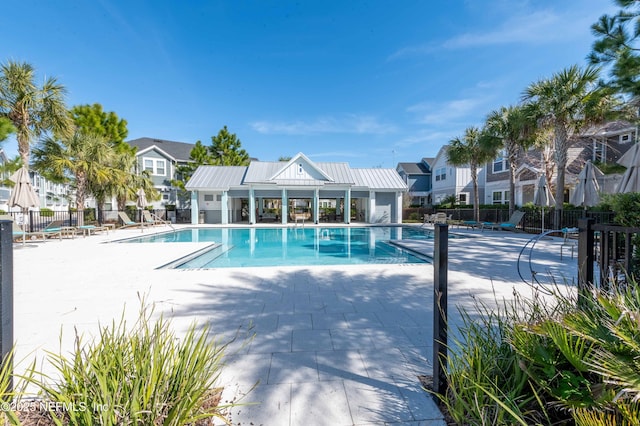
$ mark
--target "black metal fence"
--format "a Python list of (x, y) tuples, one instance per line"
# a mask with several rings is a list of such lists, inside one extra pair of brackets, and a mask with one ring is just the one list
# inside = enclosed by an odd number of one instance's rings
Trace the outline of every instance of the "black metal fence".
[(640, 276), (640, 228), (595, 223), (594, 219), (581, 219), (579, 223), (578, 261), (579, 273), (579, 286), (583, 289), (590, 285), (605, 288), (612, 283), (625, 283)]
[[(565, 209), (562, 213), (562, 220), (560, 224), (554, 223), (555, 209), (546, 208), (543, 213), (542, 208), (523, 208), (526, 214), (520, 224), (520, 229), (526, 232), (535, 233), (541, 233), (544, 221), (544, 229), (548, 230), (577, 227), (579, 218), (590, 218), (594, 219), (595, 223), (608, 224), (613, 222), (614, 212), (595, 211), (580, 209)], [(474, 212), (472, 208), (437, 209), (423, 207), (417, 208), (408, 208), (403, 210), (403, 220), (417, 220), (422, 221), (424, 214), (431, 214), (437, 212), (443, 212), (454, 221), (469, 221), (474, 220)], [(480, 208), (480, 221), (496, 223), (507, 222), (509, 219), (509, 213), (507, 208)]]
[[(46, 211), (13, 212), (8, 214), (12, 216), (14, 220), (26, 226), (25, 232), (34, 232), (44, 228), (53, 221), (61, 221), (64, 226), (77, 226), (79, 222), (79, 211), (56, 211), (44, 210)], [(117, 226), (122, 224), (117, 210), (98, 210), (90, 208), (82, 211), (83, 215), (83, 223), (113, 223)], [(177, 209), (173, 210), (159, 209), (151, 209), (150, 212), (162, 219), (174, 223), (191, 223), (191, 209)], [(142, 222), (141, 211), (134, 208), (124, 210), (131, 220), (138, 222)]]

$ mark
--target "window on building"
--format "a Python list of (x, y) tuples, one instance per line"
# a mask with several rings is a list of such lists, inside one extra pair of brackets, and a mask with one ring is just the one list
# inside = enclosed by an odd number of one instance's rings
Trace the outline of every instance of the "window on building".
[(300, 163), (298, 165), (298, 174), (303, 174), (304, 168), (303, 169), (303, 165), (304, 164)]
[(508, 190), (506, 191), (493, 191), (492, 194), (492, 204), (496, 205), (497, 204), (508, 204), (509, 200), (509, 196), (510, 192)]
[(216, 201), (221, 202), (222, 200), (222, 196), (221, 194), (217, 194), (216, 199)]
[(436, 181), (446, 180), (446, 167), (444, 167), (436, 169), (435, 173), (435, 177)]
[(606, 144), (601, 142), (596, 141), (594, 140), (593, 152), (593, 156), (592, 160), (594, 163), (599, 162), (606, 162)]
[(143, 162), (144, 166), (144, 170), (149, 172), (151, 175), (162, 176), (166, 176), (166, 161), (163, 159), (150, 159), (146, 158)]
[(619, 136), (619, 143), (623, 144), (631, 142), (632, 138), (632, 134), (631, 133), (627, 133)]
[(503, 193), (500, 191), (494, 191), (493, 194), (492, 204), (502, 204), (503, 200), (502, 195), (503, 197)]
[(207, 202), (211, 202), (215, 199), (214, 198), (213, 194), (205, 194), (204, 197), (204, 201)]
[(167, 193), (163, 193), (162, 196), (163, 201), (168, 201), (169, 199), (169, 194)]
[(468, 194), (466, 193), (461, 193), (459, 194), (458, 195), (458, 200), (459, 204), (464, 204), (464, 205), (468, 204)]
[(504, 154), (505, 153), (501, 153), (499, 157), (494, 160), (492, 169), (493, 173), (499, 173), (504, 172), (508, 170), (508, 162)]

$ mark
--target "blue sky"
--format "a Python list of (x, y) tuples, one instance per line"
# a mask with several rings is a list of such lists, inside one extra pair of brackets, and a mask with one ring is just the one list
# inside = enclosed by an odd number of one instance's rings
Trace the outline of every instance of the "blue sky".
[[(585, 65), (593, 40), (589, 27), (603, 14), (616, 11), (612, 0), (577, 0), (317, 1), (90, 0), (22, 0), (3, 3), (3, 21), (0, 27), (0, 61), (13, 60), (30, 62), (37, 70), (39, 79), (54, 75), (68, 89), (67, 105), (99, 103), (128, 121), (129, 139), (148, 137), (210, 145), (210, 139), (225, 125), (238, 136), (250, 156), (267, 161), (303, 152), (314, 161), (346, 161), (353, 167), (395, 167), (397, 162), (415, 162), (436, 155), (439, 149), (472, 125), (481, 125), (489, 111), (518, 102), (527, 85), (573, 64)], [(16, 153), (14, 140), (3, 143), (10, 156)]]

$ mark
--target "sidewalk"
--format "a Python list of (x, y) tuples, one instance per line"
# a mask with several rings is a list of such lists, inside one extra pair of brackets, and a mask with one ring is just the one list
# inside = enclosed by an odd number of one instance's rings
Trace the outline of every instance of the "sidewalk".
[[(230, 419), (234, 425), (444, 425), (440, 411), (421, 388), (417, 376), (431, 373), (433, 298), (433, 269), (432, 264), (222, 269), (199, 271), (159, 270), (155, 268), (198, 248), (200, 244), (100, 244), (104, 241), (140, 234), (139, 229), (77, 239), (42, 243), (35, 247), (17, 248), (14, 253), (15, 295), (15, 337), (18, 343), (18, 359), (58, 348), (60, 330), (63, 326), (63, 350), (71, 350), (73, 327), (95, 335), (99, 322), (105, 324), (119, 318), (126, 303), (127, 318), (135, 318), (140, 293), (173, 319), (177, 331), (183, 331), (193, 320), (211, 323), (213, 330), (224, 342), (239, 336), (229, 347), (228, 363), (219, 382), (225, 389), (222, 400), (251, 404), (231, 409)], [(532, 289), (519, 279), (515, 265), (521, 248), (529, 235), (490, 231), (478, 233), (452, 229), (451, 233), (470, 234), (472, 238), (450, 239), (449, 268), (449, 312), (453, 329), (458, 323), (456, 306), (472, 309), (475, 297), (491, 302), (495, 296), (510, 298), (514, 288), (528, 295)], [(547, 273), (575, 275), (576, 259), (560, 258), (560, 239), (538, 242), (532, 266), (540, 269), (539, 277)], [(412, 249), (432, 253), (432, 240), (406, 242)]]

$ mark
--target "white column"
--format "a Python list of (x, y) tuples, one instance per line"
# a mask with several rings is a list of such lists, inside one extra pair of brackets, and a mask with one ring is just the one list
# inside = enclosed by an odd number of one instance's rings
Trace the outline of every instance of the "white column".
[(319, 223), (319, 190), (317, 187), (314, 191), (313, 210), (314, 223), (317, 224)]
[(396, 223), (402, 224), (402, 209), (403, 205), (402, 200), (402, 192), (398, 191), (397, 193), (396, 191)]
[(229, 223), (229, 214), (228, 197), (228, 193), (227, 191), (223, 191), (221, 197), (221, 223), (225, 225)]
[(282, 203), (281, 210), (282, 208), (281, 215), (281, 221), (282, 225), (287, 223), (288, 211), (288, 200), (286, 187), (282, 189), (281, 202)]
[(350, 188), (345, 191), (344, 212), (344, 216), (343, 216), (345, 225), (350, 223), (351, 195), (351, 190)]
[(255, 199), (254, 188), (250, 186), (249, 191), (249, 224), (255, 224), (256, 222), (255, 207)]
[(370, 191), (369, 194), (369, 210), (368, 214), (369, 220), (368, 218), (368, 223), (374, 223), (375, 219), (376, 194), (374, 191)]
[(191, 224), (197, 225), (198, 223), (199, 216), (198, 195), (198, 191), (191, 191)]

